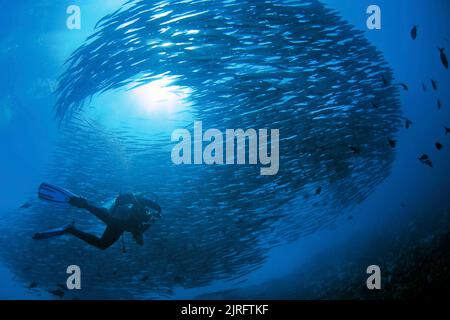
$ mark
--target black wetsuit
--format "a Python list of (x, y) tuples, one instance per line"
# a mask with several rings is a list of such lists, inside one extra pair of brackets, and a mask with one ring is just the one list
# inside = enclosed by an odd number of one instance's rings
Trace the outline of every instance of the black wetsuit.
[(143, 245), (143, 234), (148, 228), (152, 222), (152, 217), (147, 214), (144, 208), (150, 208), (154, 210), (159, 214), (161, 210), (160, 206), (156, 203), (143, 197), (136, 197), (131, 194), (125, 194), (118, 197), (110, 210), (102, 207), (97, 207), (88, 203), (84, 198), (71, 198), (70, 205), (87, 210), (108, 226), (101, 237), (96, 236), (79, 230), (73, 226), (68, 227), (66, 232), (73, 235), (91, 245), (103, 250), (107, 249), (117, 241), (125, 231), (132, 233), (135, 240), (139, 245)]

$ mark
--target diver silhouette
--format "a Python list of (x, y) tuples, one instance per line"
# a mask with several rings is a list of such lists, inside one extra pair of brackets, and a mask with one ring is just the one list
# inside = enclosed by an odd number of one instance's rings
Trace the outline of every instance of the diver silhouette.
[[(39, 198), (46, 200), (61, 203), (68, 203), (74, 207), (87, 210), (107, 225), (102, 237), (100, 237), (78, 230), (73, 222), (61, 228), (49, 230), (44, 232), (36, 233), (32, 238), (36, 240), (41, 240), (63, 235), (70, 234), (97, 248), (104, 250), (110, 247), (121, 237), (124, 232), (130, 232), (137, 244), (144, 245), (143, 234), (145, 232), (161, 213), (161, 208), (157, 203), (142, 196), (131, 193), (120, 194), (114, 201), (113, 205), (109, 208), (95, 206), (90, 203), (84, 198), (76, 195), (65, 189), (55, 186), (43, 183), (39, 190)], [(153, 215), (150, 211), (154, 211)]]

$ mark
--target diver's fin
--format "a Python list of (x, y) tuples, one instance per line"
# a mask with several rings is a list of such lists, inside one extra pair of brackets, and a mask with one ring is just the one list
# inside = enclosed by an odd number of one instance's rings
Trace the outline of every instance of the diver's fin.
[(68, 203), (71, 197), (79, 197), (79, 196), (63, 188), (45, 183), (42, 183), (39, 188), (39, 193), (38, 191), (39, 198), (45, 200), (58, 203)]
[(74, 223), (71, 223), (63, 227), (49, 230), (44, 232), (36, 233), (32, 238), (35, 240), (42, 240), (49, 239), (55, 237), (61, 236), (67, 233), (68, 229), (74, 226)]

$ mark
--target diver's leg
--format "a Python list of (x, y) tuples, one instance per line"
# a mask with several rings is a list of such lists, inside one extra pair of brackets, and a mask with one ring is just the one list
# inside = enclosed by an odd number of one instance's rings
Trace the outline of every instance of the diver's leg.
[(109, 213), (109, 210), (105, 208), (101, 207), (97, 207), (89, 203), (85, 198), (79, 197), (71, 197), (69, 201), (69, 203), (73, 206), (81, 209), (85, 209), (87, 210), (94, 215), (103, 222), (108, 225), (110, 225), (111, 224), (113, 220)]
[(35, 240), (41, 240), (48, 239), (59, 236), (65, 235), (70, 228), (74, 227), (74, 223), (73, 222), (69, 224), (60, 228), (52, 229), (42, 232), (36, 233), (32, 238)]
[(113, 219), (106, 208), (98, 207), (89, 204), (84, 208), (94, 215), (100, 220), (105, 223), (105, 224), (110, 225), (113, 223)]
[(101, 238), (85, 232), (79, 230), (74, 227), (68, 229), (67, 232), (84, 241), (89, 244), (102, 250), (109, 248), (113, 244), (119, 239), (123, 232), (117, 229), (114, 229), (108, 226), (105, 230)]

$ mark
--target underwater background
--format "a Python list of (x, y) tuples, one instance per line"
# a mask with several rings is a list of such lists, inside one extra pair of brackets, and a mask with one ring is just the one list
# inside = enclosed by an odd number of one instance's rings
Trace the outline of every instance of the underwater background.
[[(319, 299), (411, 298), (449, 293), (444, 288), (449, 266), (450, 154), (450, 104), (448, 71), (442, 64), (438, 48), (448, 49), (450, 4), (447, 0), (377, 1), (382, 11), (382, 30), (367, 30), (367, 8), (373, 2), (361, 0), (187, 1), (123, 1), (0, 1), (0, 131), (1, 147), (0, 170), (0, 299)], [(80, 229), (100, 234), (103, 225), (86, 212), (37, 200), (36, 193), (41, 181), (58, 184), (100, 205), (122, 191), (145, 192), (163, 207), (163, 216), (145, 235), (145, 247), (136, 246), (129, 235), (125, 236), (126, 253), (119, 241), (107, 251), (99, 251), (69, 236), (38, 243), (30, 238), (35, 232), (63, 225), (74, 220)], [(185, 127), (192, 129), (193, 120), (201, 120), (207, 128), (280, 128), (280, 170), (276, 176), (259, 176), (259, 166), (174, 166), (170, 160), (172, 130)], [(367, 266), (376, 264), (382, 268), (383, 290), (370, 293), (365, 287)], [(63, 291), (68, 264), (82, 267), (82, 291)], [(81, 31), (66, 28), (67, 6), (76, 4), (82, 9)], [(410, 34), (415, 25), (418, 31), (416, 40)], [(431, 162), (418, 161), (423, 154), (428, 156)]]

